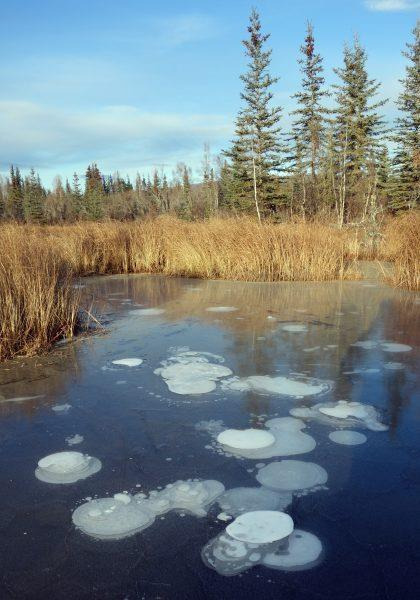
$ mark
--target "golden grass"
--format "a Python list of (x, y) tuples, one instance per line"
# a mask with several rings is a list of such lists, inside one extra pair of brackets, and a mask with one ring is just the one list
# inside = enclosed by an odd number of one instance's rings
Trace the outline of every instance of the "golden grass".
[(169, 217), (131, 223), (86, 223), (60, 227), (33, 229), (33, 234), (45, 236), (69, 265), (78, 275), (116, 273), (159, 273), (171, 276), (261, 281), (329, 280), (343, 277), (349, 264), (346, 239), (342, 233), (327, 226), (316, 224), (260, 224), (251, 219), (215, 219), (205, 222), (188, 223)]
[(389, 278), (390, 283), (395, 286), (411, 290), (420, 290), (420, 211), (409, 211), (403, 215), (391, 220), (386, 226), (384, 232), (384, 239), (381, 250), (382, 257), (394, 263), (392, 272)]
[(59, 337), (72, 335), (77, 323), (78, 295), (71, 285), (72, 274), (68, 266), (57, 254), (38, 234), (33, 231), (15, 226), (2, 226), (0, 234), (0, 361), (19, 354), (32, 355), (49, 348)]
[[(214, 219), (204, 222), (188, 223), (169, 217), (130, 223), (110, 222), (43, 227), (15, 225), (0, 225), (0, 360), (19, 354), (33, 354), (49, 348), (54, 341), (64, 335), (71, 335), (78, 323), (78, 294), (71, 285), (71, 277), (95, 274), (132, 273), (156, 273), (173, 276), (252, 281), (324, 281), (355, 276), (351, 269), (361, 250), (363, 244), (357, 231), (340, 230), (320, 223), (261, 224), (249, 218)], [(410, 261), (415, 249), (406, 249), (394, 242), (396, 273), (401, 273), (398, 285), (411, 286), (415, 277), (418, 285), (418, 269), (413, 276)], [(410, 233), (414, 242), (415, 228), (401, 222), (398, 235)]]

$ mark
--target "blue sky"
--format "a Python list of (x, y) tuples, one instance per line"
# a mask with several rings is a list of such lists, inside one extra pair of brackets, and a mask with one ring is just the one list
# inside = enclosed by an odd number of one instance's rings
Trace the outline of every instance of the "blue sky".
[(275, 89), (275, 101), (284, 108), (283, 127), (288, 128), (293, 102), (289, 97), (299, 88), (298, 49), (304, 37), (306, 21), (311, 20), (314, 26), (318, 51), (323, 55), (327, 82), (334, 82), (333, 67), (341, 65), (343, 43), (357, 32), (368, 53), (370, 75), (383, 82), (381, 94), (392, 99), (384, 110), (389, 119), (396, 115), (392, 100), (396, 98), (405, 63), (401, 51), (411, 35), (420, 6), (420, 0), (263, 0), (252, 2), (241, 0), (158, 0), (154, 2), (137, 0), (14, 0), (2, 3), (0, 26), (0, 173), (6, 174), (11, 161), (26, 170), (34, 166), (48, 186), (56, 174), (70, 177), (75, 170), (82, 174), (88, 163), (95, 161), (104, 173), (119, 171), (124, 175), (164, 168), (169, 174), (179, 160), (187, 162), (198, 177), (204, 142), (208, 142), (214, 155), (227, 145), (232, 134), (234, 118), (240, 104), (240, 73), (244, 71), (245, 63), (241, 41), (245, 35), (250, 8), (255, 5), (260, 12), (264, 30), (271, 33), (272, 73), (281, 77)]

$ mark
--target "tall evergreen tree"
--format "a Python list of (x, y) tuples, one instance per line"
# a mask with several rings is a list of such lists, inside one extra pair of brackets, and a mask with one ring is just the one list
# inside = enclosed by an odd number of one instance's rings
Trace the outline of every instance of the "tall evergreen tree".
[(236, 207), (249, 210), (253, 205), (259, 218), (276, 210), (278, 198), (274, 178), (281, 165), (279, 135), (280, 108), (270, 106), (273, 95), (271, 89), (278, 79), (271, 76), (269, 70), (271, 59), (271, 50), (265, 50), (264, 46), (270, 34), (262, 34), (259, 14), (253, 8), (248, 29), (249, 38), (243, 41), (246, 56), (249, 58), (248, 71), (241, 76), (244, 86), (241, 98), (244, 102), (244, 108), (239, 112), (236, 122), (235, 138), (230, 149), (225, 154), (230, 160)]
[[(324, 88), (325, 80), (323, 74), (322, 58), (315, 50), (315, 43), (312, 24), (308, 23), (306, 38), (300, 49), (302, 56), (298, 61), (300, 65), (302, 74), (302, 90), (292, 97), (297, 99), (298, 107), (292, 114), (296, 116), (292, 129), (292, 170), (296, 180), (300, 181), (302, 210), (303, 214), (314, 213), (319, 207), (318, 173), (324, 138), (327, 110), (323, 105), (323, 99), (329, 94)], [(306, 184), (309, 177), (309, 185)]]
[(44, 209), (45, 191), (42, 186), (40, 179), (32, 168), (28, 177), (26, 178), (24, 188), (24, 214), (26, 222), (33, 223), (40, 223), (44, 222)]
[(94, 163), (88, 166), (86, 173), (85, 202), (87, 218), (91, 220), (97, 220), (101, 219), (103, 215), (105, 195), (103, 179), (101, 174), (96, 164)]
[(23, 207), (24, 203), (24, 197), (23, 182), (19, 168), (12, 165), (10, 168), (10, 179), (8, 189), (8, 195), (7, 210), (8, 216), (20, 222), (24, 220), (24, 211)]
[(179, 217), (185, 220), (191, 220), (192, 216), (192, 196), (191, 191), (190, 176), (189, 171), (186, 165), (181, 165), (182, 171), (182, 193), (180, 203), (177, 210), (177, 213)]
[(408, 60), (405, 77), (401, 81), (403, 89), (398, 98), (397, 103), (400, 114), (396, 121), (396, 133), (394, 137), (397, 147), (394, 159), (395, 171), (395, 184), (391, 206), (394, 211), (418, 205), (420, 198), (420, 21), (418, 21), (413, 31), (414, 38), (413, 42), (407, 44), (407, 51), (402, 53)]
[[(365, 198), (366, 193), (372, 195), (372, 189), (368, 180), (369, 164), (381, 146), (385, 132), (383, 117), (378, 113), (378, 109), (384, 105), (387, 100), (373, 101), (381, 84), (375, 80), (369, 78), (366, 67), (367, 56), (356, 37), (352, 47), (344, 46), (344, 66), (333, 70), (342, 81), (335, 86), (337, 107), (334, 122), (334, 132), (338, 155), (339, 165), (339, 190), (337, 208), (339, 225), (357, 215), (369, 199)], [(366, 183), (369, 188), (366, 192)]]
[(85, 199), (82, 193), (80, 185), (79, 178), (76, 172), (74, 172), (73, 177), (73, 183), (71, 193), (71, 198), (72, 212), (75, 219), (86, 219), (88, 215), (87, 214)]

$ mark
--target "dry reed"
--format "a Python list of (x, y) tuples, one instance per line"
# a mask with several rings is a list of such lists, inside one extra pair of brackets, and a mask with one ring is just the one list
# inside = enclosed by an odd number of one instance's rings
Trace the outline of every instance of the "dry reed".
[[(32, 354), (49, 348), (54, 341), (73, 332), (78, 322), (78, 294), (71, 285), (71, 277), (95, 274), (132, 273), (157, 273), (174, 276), (251, 281), (323, 281), (352, 277), (351, 267), (359, 252), (360, 244), (357, 232), (340, 231), (330, 226), (317, 223), (260, 224), (249, 218), (212, 219), (206, 222), (187, 223), (170, 217), (129, 223), (111, 222), (44, 227), (6, 225), (0, 226), (0, 360), (19, 354)], [(418, 281), (418, 270), (412, 276), (410, 262), (415, 248), (405, 249), (402, 243), (395, 252), (396, 272), (401, 273), (398, 285), (413, 285), (413, 276)], [(413, 225), (406, 226), (402, 221), (398, 231), (410, 232), (414, 240), (416, 233)]]
[(381, 251), (382, 257), (387, 260), (393, 262), (393, 268), (389, 280), (392, 285), (406, 289), (413, 290), (420, 290), (420, 211), (416, 211), (412, 210), (399, 217), (391, 220), (386, 226), (384, 232), (384, 239)]

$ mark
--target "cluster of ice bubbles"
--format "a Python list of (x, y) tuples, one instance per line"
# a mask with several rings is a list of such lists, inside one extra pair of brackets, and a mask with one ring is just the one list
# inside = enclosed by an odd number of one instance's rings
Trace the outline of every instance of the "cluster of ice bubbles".
[(38, 465), (35, 471), (35, 476), (41, 481), (54, 484), (64, 484), (73, 483), (79, 480), (84, 479), (96, 473), (100, 470), (102, 465), (100, 460), (96, 458), (79, 452), (69, 451), (65, 451), (49, 455), (39, 460)]
[(202, 558), (205, 564), (217, 571), (220, 575), (229, 576), (236, 575), (256, 565), (262, 565), (272, 569), (287, 570), (296, 570), (309, 568), (315, 565), (322, 552), (322, 545), (319, 539), (313, 534), (295, 528), (292, 518), (285, 513), (265, 510), (245, 513), (237, 518), (221, 533), (206, 544), (202, 551)]
[[(224, 511), (218, 515), (219, 520), (233, 521), (202, 548), (202, 558), (205, 564), (225, 576), (235, 575), (257, 565), (280, 570), (294, 570), (310, 568), (319, 562), (322, 552), (322, 542), (312, 533), (294, 528), (294, 520), (285, 512), (292, 503), (294, 497), (324, 489), (328, 479), (327, 471), (316, 463), (285, 458), (268, 464), (257, 464), (257, 487), (240, 487), (227, 490), (220, 481), (191, 479), (168, 484), (165, 488), (151, 491), (147, 494), (122, 492), (110, 497), (89, 499), (74, 510), (72, 517), (74, 525), (85, 534), (97, 539), (114, 540), (134, 535), (151, 526), (157, 517), (171, 511), (205, 517), (215, 502)], [(312, 419), (340, 429), (329, 434), (331, 441), (352, 446), (366, 441), (366, 435), (345, 429), (354, 426), (380, 431), (388, 428), (379, 421), (379, 413), (374, 407), (356, 402), (339, 401), (319, 403), (310, 408), (304, 407), (290, 409), (291, 416), (270, 419), (265, 422), (265, 429), (226, 429), (222, 421), (202, 421), (196, 427), (209, 433), (213, 439), (212, 448), (233, 457), (247, 459), (265, 459), (310, 453), (316, 446), (315, 439), (303, 431), (306, 426), (302, 419)], [(233, 371), (222, 365), (224, 358), (210, 353), (192, 351), (188, 348), (177, 348), (155, 373), (163, 378), (171, 391), (178, 394), (201, 394), (213, 391), (221, 378), (224, 389), (281, 395), (297, 398), (324, 393), (332, 389), (329, 382), (311, 379), (292, 379), (284, 377), (256, 376), (242, 378), (230, 377)], [(98, 472), (102, 466), (99, 460), (86, 454), (67, 451), (49, 455), (39, 461), (35, 476), (42, 481), (55, 484), (72, 483)], [(112, 361), (115, 365), (133, 367), (141, 365), (142, 359), (125, 358)], [(65, 439), (70, 446), (84, 440), (80, 435)]]
[(386, 352), (399, 353), (412, 351), (412, 347), (408, 345), (400, 343), (394, 342), (390, 342), (370, 340), (361, 340), (352, 344), (352, 346), (362, 348), (368, 350), (376, 348), (379, 348)]
[(214, 390), (219, 379), (232, 375), (232, 371), (227, 367), (222, 365), (224, 361), (223, 357), (207, 352), (199, 352), (193, 351), (188, 348), (175, 348), (172, 355), (166, 360), (161, 363), (161, 367), (156, 369), (154, 373), (162, 377), (171, 392), (182, 395), (189, 395), (204, 394)]
[(315, 439), (302, 431), (306, 426), (303, 421), (290, 417), (269, 419), (265, 424), (267, 430), (253, 428), (241, 430), (237, 429), (224, 429), (222, 422), (208, 421), (202, 421), (196, 425), (196, 429), (207, 431), (213, 438), (212, 448), (231, 456), (253, 459), (267, 459), (278, 456), (287, 456), (307, 453), (312, 451), (316, 446)]
[(295, 407), (290, 410), (291, 415), (297, 418), (314, 420), (327, 425), (331, 426), (345, 427), (345, 428), (354, 426), (366, 428), (372, 431), (384, 431), (389, 428), (381, 422), (379, 413), (373, 406), (351, 401), (340, 400), (339, 402), (319, 403), (311, 407)]
[(131, 495), (127, 493), (117, 493), (111, 498), (102, 498), (90, 500), (80, 506), (73, 512), (72, 519), (75, 526), (89, 536), (99, 539), (119, 539), (133, 535), (152, 525), (156, 517), (173, 510), (182, 514), (188, 513), (200, 517), (206, 516), (208, 508), (225, 489), (222, 483), (214, 480), (186, 480), (169, 484), (162, 490), (151, 491), (148, 495), (141, 493)]

